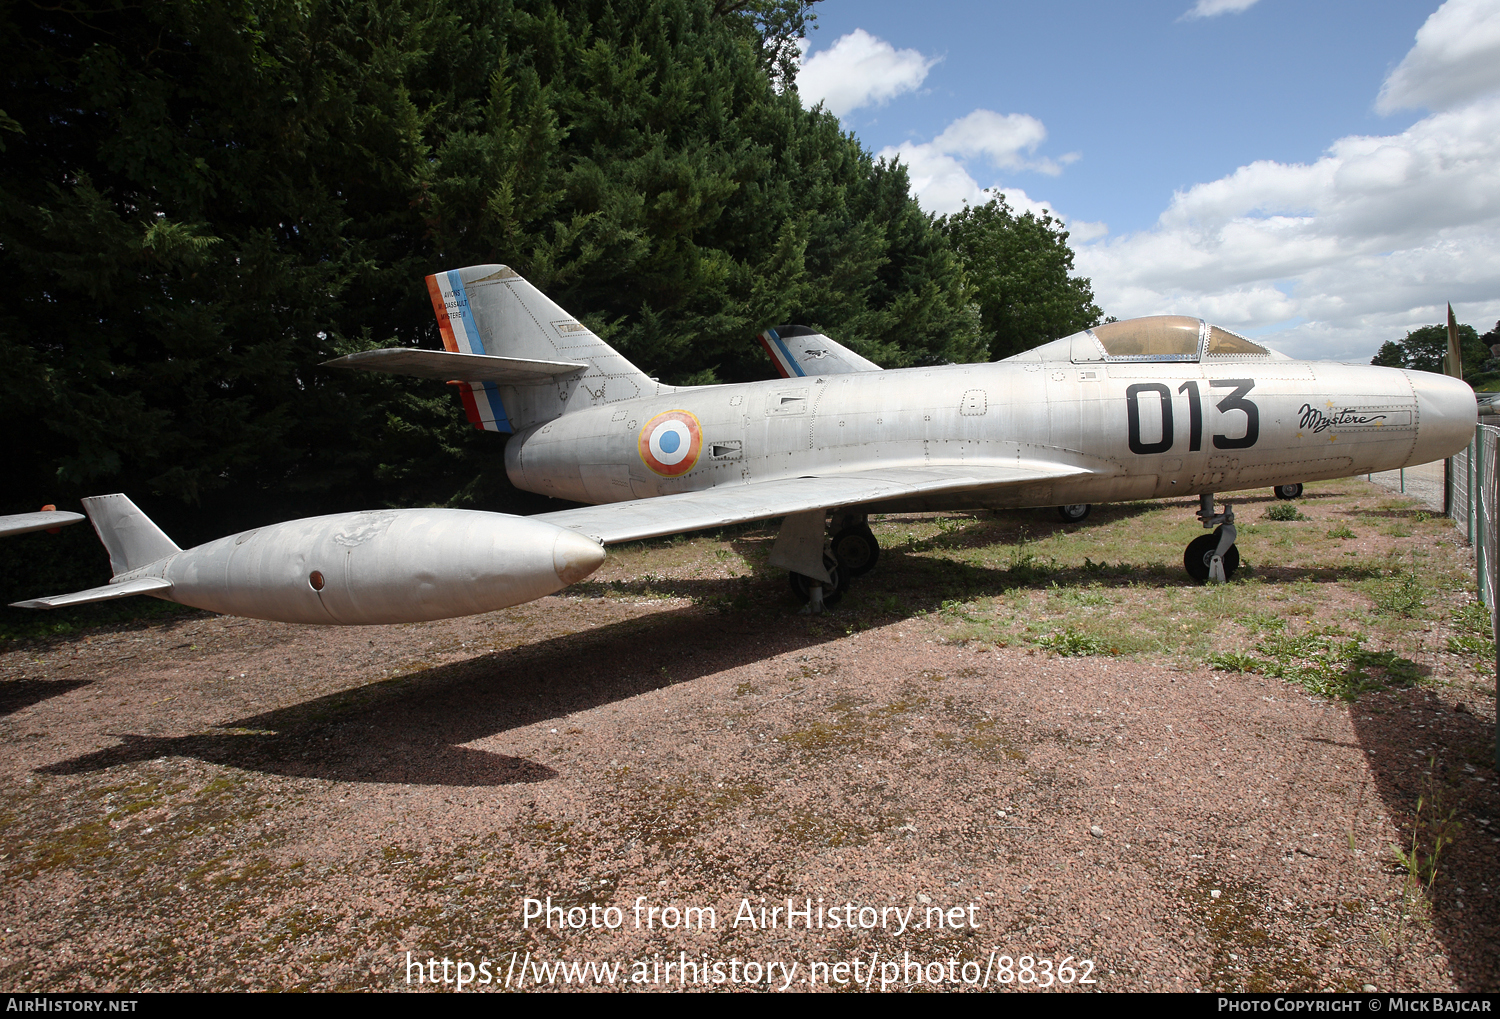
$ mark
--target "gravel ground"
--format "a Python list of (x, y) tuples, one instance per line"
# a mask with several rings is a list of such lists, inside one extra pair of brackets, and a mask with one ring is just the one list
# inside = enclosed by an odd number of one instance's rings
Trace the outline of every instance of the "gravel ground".
[[(748, 587), (748, 609), (683, 598), (557, 597), (482, 617), (397, 627), (322, 629), (195, 614), (19, 646), (0, 652), (0, 775), (4, 920), (0, 978), (13, 990), (454, 988), (465, 973), (480, 987), (608, 982), (539, 966), (562, 962), (623, 964), (612, 986), (817, 987), (843, 979), (908, 990), (979, 983), (1013, 988), (1051, 980), (1093, 990), (1496, 990), (1494, 706), (1440, 654), (1421, 652), (1433, 681), (1347, 703), (1320, 699), (1275, 678), (1120, 657), (1061, 658), (1034, 647), (954, 644), (939, 615), (896, 615), (867, 628), (803, 616), (769, 577)], [(1391, 846), (1431, 849), (1433, 801), (1460, 822), (1429, 894), (1412, 893)], [(670, 545), (632, 561), (674, 562)]]
[(1380, 472), (1369, 476), (1371, 482), (1394, 493), (1403, 494), (1417, 504), (1441, 513), (1444, 508), (1444, 461), (1440, 460), (1399, 471)]

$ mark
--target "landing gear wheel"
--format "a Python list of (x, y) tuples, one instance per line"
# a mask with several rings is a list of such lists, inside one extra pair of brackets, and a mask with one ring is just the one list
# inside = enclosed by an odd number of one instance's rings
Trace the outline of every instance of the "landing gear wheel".
[(1273, 488), (1273, 492), (1278, 499), (1288, 501), (1299, 498), (1303, 492), (1303, 485), (1299, 483), (1294, 484), (1277, 486)]
[[(1201, 584), (1208, 580), (1211, 561), (1219, 542), (1221, 529), (1217, 528), (1210, 534), (1202, 535), (1191, 542), (1187, 547), (1184, 557), (1184, 567), (1194, 581)], [(1223, 557), (1225, 580), (1231, 579), (1238, 568), (1240, 556), (1236, 545), (1231, 545)]]
[(1073, 504), (1057, 507), (1058, 516), (1066, 523), (1078, 523), (1085, 519), (1091, 511), (1091, 504)]
[(877, 564), (880, 549), (873, 533), (868, 527), (853, 526), (839, 531), (832, 539), (832, 550), (841, 570), (851, 579), (864, 575)]
[(790, 586), (794, 594), (803, 602), (808, 602), (811, 598), (811, 588), (813, 583), (823, 583), (823, 605), (829, 607), (837, 604), (848, 587), (849, 579), (847, 572), (841, 569), (838, 562), (831, 556), (824, 554), (824, 566), (833, 581), (832, 585), (824, 583), (794, 572), (788, 574)]

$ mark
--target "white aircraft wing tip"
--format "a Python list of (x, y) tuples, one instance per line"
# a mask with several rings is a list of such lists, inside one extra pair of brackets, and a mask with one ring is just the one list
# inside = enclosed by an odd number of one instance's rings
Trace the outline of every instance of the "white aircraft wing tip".
[(0, 516), (0, 537), (10, 536), (69, 525), (87, 519), (81, 514), (64, 511), (43, 511), (39, 512)]

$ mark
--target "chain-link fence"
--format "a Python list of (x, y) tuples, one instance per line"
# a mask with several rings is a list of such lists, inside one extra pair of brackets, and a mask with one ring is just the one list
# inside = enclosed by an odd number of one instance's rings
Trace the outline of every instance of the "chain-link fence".
[[(1457, 528), (1474, 547), (1476, 556), (1476, 590), (1480, 600), (1490, 611), (1492, 635), (1500, 646), (1500, 584), (1500, 548), (1497, 544), (1497, 515), (1500, 511), (1500, 490), (1497, 486), (1497, 467), (1500, 463), (1500, 428), (1482, 424), (1476, 426), (1475, 436), (1466, 449), (1447, 461), (1444, 502), (1446, 511)], [(1497, 656), (1497, 712), (1500, 712), (1500, 656)], [(1500, 770), (1500, 729), (1497, 729), (1496, 766)]]

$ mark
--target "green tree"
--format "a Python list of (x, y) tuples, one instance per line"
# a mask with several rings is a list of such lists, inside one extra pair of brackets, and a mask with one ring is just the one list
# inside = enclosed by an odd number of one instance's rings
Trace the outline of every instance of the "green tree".
[[(1448, 339), (1447, 325), (1439, 324), (1422, 327), (1409, 332), (1400, 341), (1385, 341), (1371, 362), (1375, 365), (1412, 369), (1437, 373), (1443, 373), (1443, 360), (1447, 351)], [(1461, 323), (1458, 328), (1464, 375), (1466, 379), (1479, 374), (1485, 361), (1492, 359), (1487, 345), (1482, 343), (1474, 327)]]
[(990, 358), (1002, 359), (1050, 340), (1099, 324), (1103, 312), (1094, 302), (1091, 280), (1072, 275), (1074, 257), (1063, 225), (1046, 213), (1017, 215), (999, 194), (982, 205), (969, 207), (937, 222), (961, 258), (971, 283), (985, 332), (989, 335)]
[(650, 372), (673, 382), (761, 379), (771, 371), (752, 336), (780, 321), (814, 325), (887, 366), (974, 358), (984, 349), (958, 258), (910, 197), (905, 170), (874, 161), (830, 114), (809, 112), (773, 80), (790, 34), (805, 28), (808, 4), (794, 0), (717, 4), (709, 0), (250, 0), (98, 5), (22, 1), (0, 7), (0, 264), (8, 279), (0, 312), (0, 423), (24, 441), (7, 485), (9, 508), (126, 490), (183, 542), (290, 516), (364, 506), (445, 503), (514, 510), (528, 504), (504, 483), (501, 440), (468, 429), (454, 399), (429, 383), (320, 369), (319, 361), (361, 348), (439, 343), (422, 276), (488, 260), (511, 264)]

